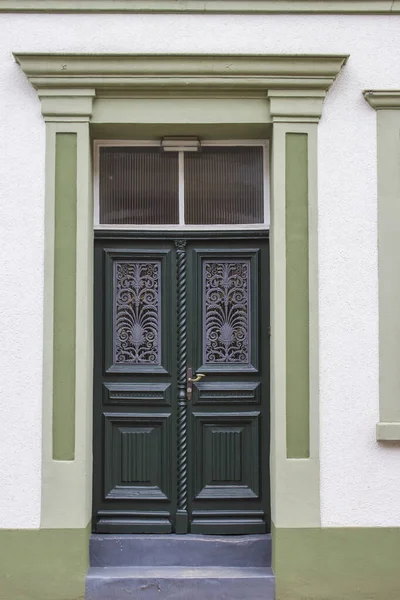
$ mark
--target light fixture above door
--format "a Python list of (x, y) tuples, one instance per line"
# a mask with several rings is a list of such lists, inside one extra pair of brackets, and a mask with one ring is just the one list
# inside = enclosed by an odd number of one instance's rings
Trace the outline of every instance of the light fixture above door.
[(201, 148), (201, 144), (199, 138), (192, 136), (175, 137), (173, 136), (167, 136), (162, 138), (161, 143), (161, 149), (166, 152), (198, 152)]

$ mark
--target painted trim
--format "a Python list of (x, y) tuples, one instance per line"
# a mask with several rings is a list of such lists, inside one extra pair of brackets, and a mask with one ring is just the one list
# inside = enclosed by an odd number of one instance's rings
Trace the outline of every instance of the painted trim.
[(308, 269), (309, 254), (308, 241), (308, 137), (306, 133), (286, 133), (285, 145), (286, 149), (286, 260), (286, 440), (287, 458), (310, 458), (309, 428), (309, 292)]
[[(85, 528), (91, 516), (92, 430), (92, 293), (93, 271), (92, 263), (93, 245), (91, 186), (90, 138), (88, 123), (61, 123), (46, 123), (46, 176), (45, 231), (44, 300), (44, 353), (43, 398), (42, 465), (42, 487), (41, 528)], [(74, 301), (76, 318), (71, 326), (75, 329), (75, 351), (74, 355), (75, 383), (73, 388), (75, 407), (75, 451), (74, 460), (53, 460), (53, 408), (54, 404), (53, 389), (57, 372), (54, 368), (53, 344), (55, 323), (55, 298), (66, 292), (64, 279), (55, 277), (55, 263), (57, 240), (55, 240), (56, 150), (56, 139), (59, 134), (75, 134), (77, 143), (76, 202), (76, 272)]]
[(376, 427), (376, 436), (378, 441), (391, 441), (400, 440), (400, 371), (399, 367), (400, 351), (400, 202), (400, 90), (388, 91), (365, 91), (364, 96), (367, 101), (377, 112), (377, 166), (378, 220), (379, 326), (379, 422)]
[(54, 322), (53, 357), (53, 460), (74, 460), (75, 452), (75, 359), (76, 347), (75, 332), (76, 310), (75, 300), (76, 294), (76, 220), (77, 198), (76, 182), (77, 160), (77, 137), (75, 133), (57, 133), (55, 155), (55, 237), (54, 260)]
[(203, 13), (276, 14), (366, 14), (400, 14), (400, 0), (275, 0), (213, 0), (209, 3), (205, 0), (187, 0), (181, 3), (174, 0), (82, 0), (78, 3), (74, 0), (0, 0), (0, 12), (97, 13)]
[(391, 109), (398, 110), (400, 109), (400, 90), (390, 90), (386, 91), (382, 90), (367, 90), (363, 92), (364, 97), (369, 104), (376, 110), (387, 110)]
[[(320, 527), (320, 474), (319, 451), (319, 338), (318, 315), (318, 230), (317, 163), (318, 159), (317, 144), (317, 122), (292, 122), (286, 123), (278, 121), (273, 126), (272, 163), (271, 224), (270, 246), (271, 256), (271, 397), (271, 506), (273, 522), (280, 527)], [(287, 134), (307, 134), (308, 227), (308, 347), (297, 349), (308, 353), (309, 368), (304, 364), (299, 376), (309, 383), (308, 409), (309, 423), (309, 458), (287, 458), (286, 426), (287, 378), (291, 365), (287, 363), (287, 341), (290, 337), (286, 322), (287, 291), (286, 287), (287, 271), (292, 267), (286, 263), (286, 170), (292, 168), (296, 170), (297, 153), (286, 154)], [(302, 417), (307, 419), (307, 407), (304, 401)]]
[(322, 112), (322, 107), (325, 96), (325, 89), (303, 89), (299, 90), (287, 89), (269, 89), (268, 93), (268, 97), (270, 101), (270, 112), (274, 122), (282, 121), (287, 122), (292, 120), (310, 122), (318, 122)]
[[(165, 97), (168, 93), (190, 90), (192, 94), (201, 89), (201, 96), (215, 97), (216, 91), (230, 95), (231, 90), (251, 92), (278, 89), (283, 96), (285, 89), (291, 100), (290, 115), (287, 108), (283, 116), (298, 115), (295, 109), (301, 97), (301, 115), (304, 110), (303, 106), (316, 96), (321, 107), (324, 94), (333, 82), (347, 59), (347, 55), (221, 55), (181, 54), (160, 55), (70, 54), (38, 54), (16, 53), (14, 57), (41, 98), (43, 114), (48, 115), (47, 104), (42, 103), (44, 97), (48, 103), (51, 90), (58, 90), (51, 93), (61, 98), (51, 98), (51, 111), (57, 106), (57, 115), (63, 111), (71, 112), (64, 103), (60, 104), (62, 98), (71, 106), (70, 96), (74, 95), (74, 108), (78, 96), (81, 106), (86, 96), (91, 96), (94, 89), (97, 96), (107, 93), (120, 98), (129, 97), (129, 91), (143, 91), (156, 93), (157, 97)], [(319, 116), (313, 105), (312, 114)]]
[(379, 422), (376, 426), (376, 435), (378, 441), (396, 441), (400, 440), (400, 422), (392, 422), (394, 423), (386, 422)]
[(400, 543), (400, 528), (350, 528), (301, 528), (300, 529), (272, 527), (272, 537), (273, 567), (276, 577), (276, 599), (281, 600), (383, 600), (399, 600), (398, 550)]
[(92, 116), (92, 110), (93, 100), (95, 93), (94, 89), (87, 89), (83, 88), (77, 89), (65, 88), (61, 90), (47, 89), (38, 90), (38, 94), (40, 98), (42, 113), (48, 123), (52, 121), (58, 122), (62, 121), (85, 122)]
[(84, 528), (78, 529), (0, 530), (0, 596), (1, 600), (72, 600), (83, 599), (85, 594), (85, 577), (88, 566), (88, 549), (90, 533), (90, 524)]

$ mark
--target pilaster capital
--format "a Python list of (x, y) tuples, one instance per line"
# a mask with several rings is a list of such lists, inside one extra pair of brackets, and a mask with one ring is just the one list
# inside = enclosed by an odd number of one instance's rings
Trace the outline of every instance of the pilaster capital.
[(270, 111), (273, 122), (318, 122), (321, 116), (323, 103), (326, 93), (323, 89), (274, 89), (268, 91), (268, 96), (270, 103)]
[(365, 90), (363, 93), (365, 99), (370, 105), (370, 106), (376, 110), (400, 110), (400, 90)]
[(93, 100), (96, 94), (95, 89), (85, 88), (76, 89), (72, 88), (37, 88), (37, 92), (41, 102), (41, 108), (44, 119), (48, 122), (66, 122), (70, 121), (77, 122), (85, 122), (90, 121), (93, 105)]

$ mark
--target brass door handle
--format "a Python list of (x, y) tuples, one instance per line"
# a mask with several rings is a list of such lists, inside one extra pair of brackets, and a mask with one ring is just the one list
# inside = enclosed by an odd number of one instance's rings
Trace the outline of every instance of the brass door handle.
[(189, 402), (192, 398), (193, 388), (192, 384), (199, 381), (204, 377), (205, 377), (205, 374), (199, 373), (196, 374), (195, 377), (192, 377), (193, 371), (191, 367), (187, 368), (187, 378), (186, 397)]
[(199, 373), (197, 373), (195, 378), (188, 377), (188, 381), (193, 383), (201, 380), (201, 378), (205, 377), (205, 374)]

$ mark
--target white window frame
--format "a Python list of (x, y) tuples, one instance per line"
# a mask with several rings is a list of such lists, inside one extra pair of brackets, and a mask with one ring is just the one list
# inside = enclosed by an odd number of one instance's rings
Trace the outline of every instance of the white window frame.
[(99, 216), (100, 207), (99, 188), (100, 153), (100, 147), (160, 147), (160, 141), (156, 140), (94, 140), (93, 145), (93, 159), (94, 164), (93, 175), (94, 210), (94, 230), (129, 230), (134, 231), (138, 230), (159, 231), (199, 231), (245, 230), (267, 230), (270, 226), (270, 183), (269, 140), (217, 140), (201, 141), (201, 147), (220, 146), (254, 146), (263, 148), (263, 154), (264, 176), (263, 180), (264, 188), (264, 223), (238, 224), (219, 224), (191, 225), (183, 223), (184, 215), (184, 151), (178, 152), (179, 170), (179, 224), (149, 224), (145, 225), (133, 224), (101, 224)]

